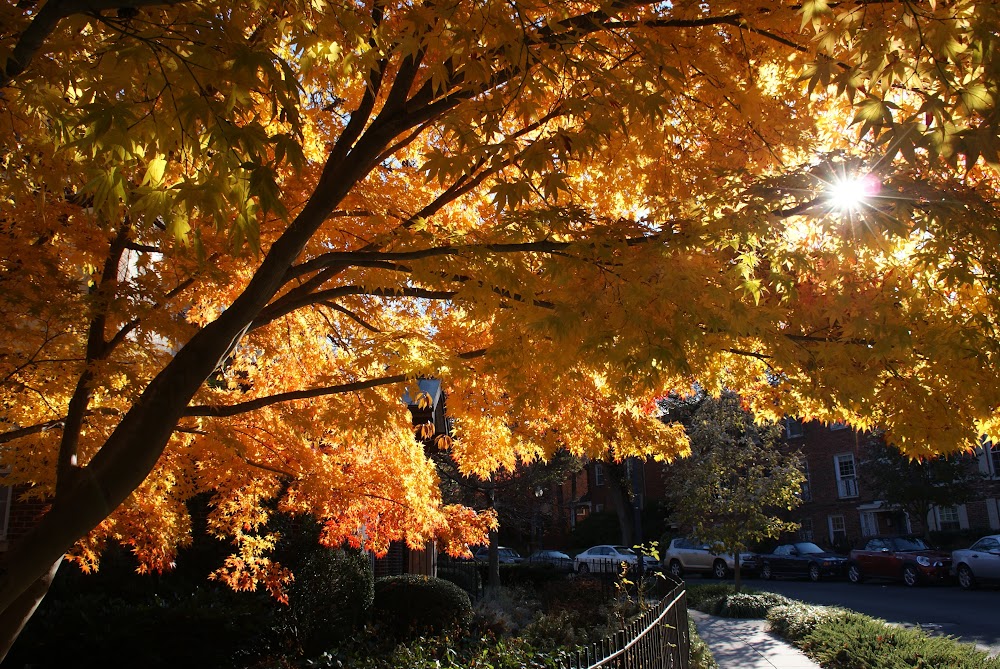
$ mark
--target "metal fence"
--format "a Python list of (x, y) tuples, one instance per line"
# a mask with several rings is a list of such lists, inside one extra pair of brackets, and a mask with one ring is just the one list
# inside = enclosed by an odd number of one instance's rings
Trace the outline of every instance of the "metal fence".
[(575, 653), (562, 665), (568, 669), (688, 669), (689, 663), (690, 641), (685, 587), (682, 583), (675, 586), (672, 591), (655, 606), (647, 611), (620, 631)]

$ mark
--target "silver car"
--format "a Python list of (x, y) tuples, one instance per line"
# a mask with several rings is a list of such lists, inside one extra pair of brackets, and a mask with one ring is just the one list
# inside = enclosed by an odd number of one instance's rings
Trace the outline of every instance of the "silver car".
[[(735, 570), (735, 560), (731, 554), (720, 554), (712, 552), (710, 544), (698, 542), (685, 538), (675, 538), (670, 543), (663, 557), (663, 566), (674, 578), (682, 578), (684, 574), (693, 573), (713, 576), (720, 579), (726, 577)], [(757, 563), (753, 553), (741, 553), (741, 572), (748, 572), (755, 571)]]
[(972, 589), (981, 581), (993, 581), (1000, 582), (1000, 534), (982, 537), (969, 548), (952, 551), (952, 574), (956, 576), (959, 584), (964, 589)]
[[(621, 571), (623, 564), (633, 566), (638, 564), (638, 556), (630, 547), (618, 545), (600, 545), (589, 548), (577, 555), (575, 559), (575, 568), (579, 574), (617, 572)], [(657, 561), (651, 556), (643, 555), (643, 565), (645, 569), (651, 569), (658, 568)]]

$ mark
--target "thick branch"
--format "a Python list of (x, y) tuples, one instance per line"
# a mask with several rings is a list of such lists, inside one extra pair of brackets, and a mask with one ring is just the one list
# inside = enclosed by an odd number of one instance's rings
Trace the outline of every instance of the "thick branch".
[(75, 14), (88, 13), (98, 13), (107, 10), (153, 6), (168, 6), (179, 4), (185, 0), (49, 0), (35, 16), (26, 29), (22, 32), (7, 61), (6, 65), (0, 73), (0, 89), (5, 88), (18, 76), (26, 70), (46, 39), (55, 29), (60, 20)]

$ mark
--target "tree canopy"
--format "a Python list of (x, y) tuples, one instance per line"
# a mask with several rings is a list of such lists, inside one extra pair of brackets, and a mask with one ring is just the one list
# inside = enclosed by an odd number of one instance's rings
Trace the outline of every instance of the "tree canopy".
[[(414, 436), (400, 396), (422, 376), (441, 379), (456, 430), (437, 445), (450, 450), (465, 473), (482, 475), (557, 452), (673, 457), (688, 448), (683, 428), (655, 420), (653, 398), (700, 383), (711, 392), (734, 387), (761, 418), (789, 414), (885, 429), (889, 439), (912, 456), (972, 448), (982, 433), (998, 439), (996, 171), (998, 149), (996, 3), (970, 0), (902, 2), (695, 2), (492, 0), (439, 2), (263, 0), (238, 5), (178, 0), (50, 0), (0, 6), (0, 407), (2, 458), (10, 481), (52, 504), (37, 528), (4, 555), (0, 583), (1, 626), (29, 615), (50, 569), (66, 551), (91, 568), (107, 539), (129, 543), (146, 569), (167, 569), (190, 529), (184, 500), (203, 490), (215, 494), (211, 530), (236, 540), (235, 553), (218, 574), (240, 588), (264, 583), (279, 595), (289, 575), (266, 556), (274, 538), (260, 532), (271, 508), (314, 515), (324, 523), (323, 541), (383, 549), (389, 540), (480, 539), (490, 520), (442, 503), (434, 470)], [(856, 176), (867, 177), (854, 206), (832, 200), (832, 186)]]

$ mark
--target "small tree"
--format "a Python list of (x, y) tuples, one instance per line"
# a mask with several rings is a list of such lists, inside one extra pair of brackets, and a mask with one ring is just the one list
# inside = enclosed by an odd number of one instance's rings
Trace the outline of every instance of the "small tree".
[(667, 497), (672, 506), (672, 520), (699, 539), (712, 545), (718, 550), (735, 555), (735, 575), (737, 591), (741, 586), (739, 554), (752, 544), (795, 528), (794, 524), (783, 520), (776, 512), (780, 510), (791, 510), (800, 503), (799, 493), (804, 480), (798, 454), (782, 450), (780, 426), (774, 423), (757, 424), (750, 413), (742, 409), (735, 394), (727, 393), (718, 399), (705, 397), (685, 421), (691, 444), (691, 455), (667, 466), (665, 470)]
[(865, 485), (872, 495), (904, 510), (913, 518), (919, 518), (925, 527), (925, 537), (929, 530), (928, 515), (935, 506), (952, 507), (965, 503), (974, 497), (982, 477), (972, 460), (961, 455), (941, 456), (919, 460), (908, 457), (876, 435), (872, 440), (861, 463), (860, 471)]

